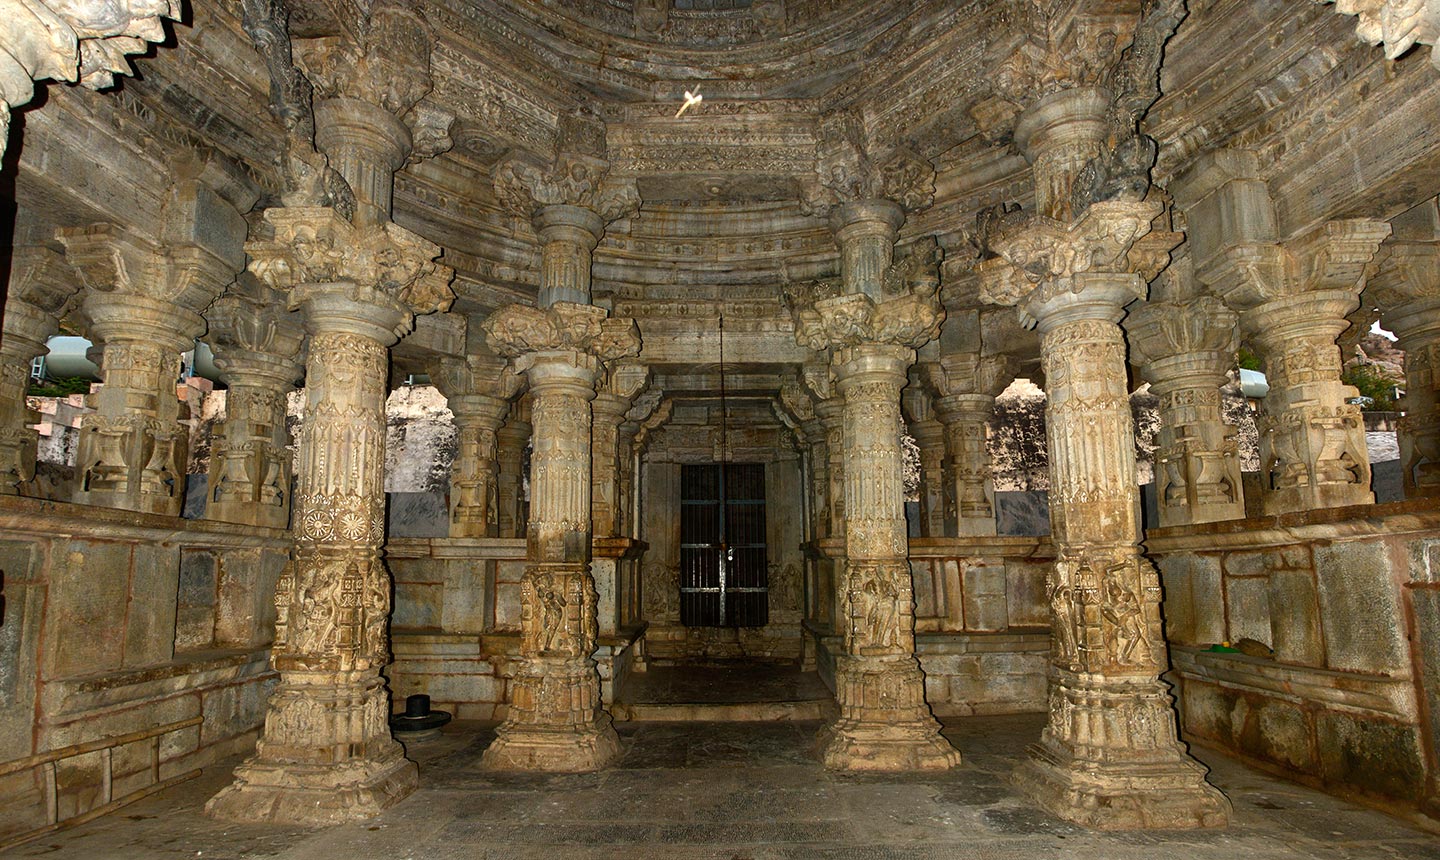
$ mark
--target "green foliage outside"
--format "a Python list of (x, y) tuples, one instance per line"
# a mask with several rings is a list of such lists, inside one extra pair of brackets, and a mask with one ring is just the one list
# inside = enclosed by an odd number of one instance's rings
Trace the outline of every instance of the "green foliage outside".
[(48, 380), (43, 384), (32, 383), (26, 392), (27, 396), (46, 397), (65, 397), (75, 393), (84, 394), (90, 391), (91, 381), (83, 377), (63, 377), (55, 380)]
[(1397, 410), (1397, 406), (1394, 399), (1395, 382), (1371, 365), (1363, 364), (1349, 366), (1342, 374), (1342, 381), (1358, 389), (1360, 396), (1365, 399), (1361, 404), (1362, 411), (1388, 412)]
[(1259, 357), (1246, 347), (1241, 346), (1237, 354), (1237, 363), (1239, 368), (1247, 370), (1259, 371), (1263, 368)]

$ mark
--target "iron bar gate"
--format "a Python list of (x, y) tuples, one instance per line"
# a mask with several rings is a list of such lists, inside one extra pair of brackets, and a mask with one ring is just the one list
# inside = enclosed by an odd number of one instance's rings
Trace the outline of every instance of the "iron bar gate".
[(685, 626), (758, 627), (768, 624), (768, 591), (764, 465), (760, 464), (683, 465), (681, 480), (681, 514), (680, 587), (681, 621)]

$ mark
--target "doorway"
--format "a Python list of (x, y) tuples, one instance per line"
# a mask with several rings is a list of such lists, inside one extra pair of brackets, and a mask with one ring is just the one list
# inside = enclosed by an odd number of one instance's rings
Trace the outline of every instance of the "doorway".
[(765, 472), (764, 464), (684, 464), (681, 475), (680, 620), (685, 627), (764, 627), (769, 621), (768, 562), (766, 539)]

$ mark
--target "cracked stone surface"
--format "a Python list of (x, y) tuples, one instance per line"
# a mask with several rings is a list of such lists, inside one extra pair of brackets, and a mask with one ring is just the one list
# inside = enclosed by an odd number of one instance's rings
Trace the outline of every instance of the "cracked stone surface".
[(409, 748), (420, 767), (421, 789), (376, 818), (323, 830), (214, 821), (201, 815), (202, 801), (228, 780), (233, 760), (206, 771), (204, 775), (97, 821), (20, 846), (11, 857), (244, 860), (250, 858), (375, 860), (469, 858), (642, 858), (741, 860), (840, 858), (861, 860), (1042, 857), (1151, 860), (1160, 851), (1189, 860), (1332, 858), (1338, 860), (1423, 860), (1440, 857), (1440, 838), (1401, 819), (1268, 776), (1211, 751), (1198, 753), (1235, 807), (1228, 829), (1101, 834), (1055, 818), (1024, 798), (1010, 783), (1010, 774), (1042, 727), (1039, 715), (947, 719), (944, 734), (967, 753), (964, 764), (948, 771), (906, 774), (856, 774), (825, 771), (811, 749), (819, 724), (621, 723), (622, 754), (613, 768), (586, 774), (486, 773), (474, 766), (494, 736), (493, 727), (473, 723), (448, 726), (441, 738)]

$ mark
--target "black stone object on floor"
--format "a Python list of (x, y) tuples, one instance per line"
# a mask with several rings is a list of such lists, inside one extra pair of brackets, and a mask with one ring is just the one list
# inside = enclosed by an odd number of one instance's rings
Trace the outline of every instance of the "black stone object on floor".
[(422, 740), (437, 736), (441, 727), (452, 720), (451, 712), (430, 709), (430, 696), (423, 694), (407, 696), (405, 713), (390, 716), (390, 725), (393, 735), (400, 740)]

